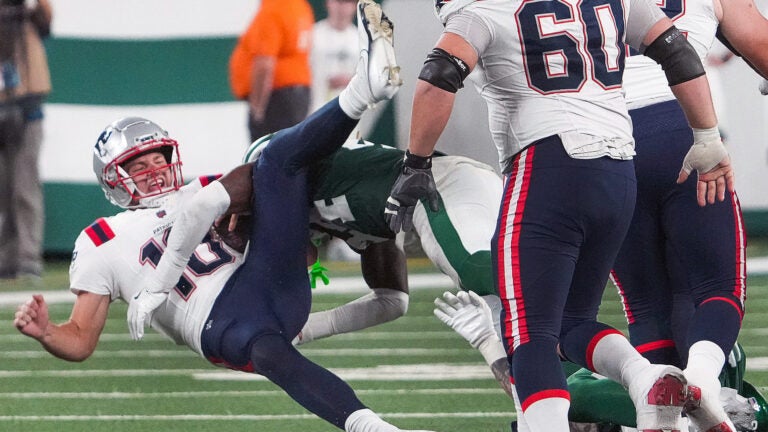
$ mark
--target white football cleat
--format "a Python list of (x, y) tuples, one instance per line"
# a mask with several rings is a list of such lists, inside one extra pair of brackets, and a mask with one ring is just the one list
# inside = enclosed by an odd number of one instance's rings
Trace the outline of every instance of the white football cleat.
[(637, 412), (637, 431), (642, 432), (680, 432), (682, 421), (681, 413), (686, 400), (686, 380), (681, 370), (677, 367), (666, 365), (657, 365), (651, 364), (642, 374), (633, 378), (629, 386), (629, 393)]
[(357, 68), (354, 86), (358, 93), (367, 97), (369, 105), (373, 105), (378, 102), (390, 99), (396, 94), (402, 84), (402, 80), (400, 76), (400, 68), (397, 64), (394, 49), (394, 26), (392, 22), (383, 12), (380, 5), (371, 0), (359, 0), (357, 7), (357, 24), (359, 41), (360, 57)]
[(688, 382), (688, 399), (685, 404), (684, 411), (692, 424), (701, 432), (736, 432), (737, 430), (723, 408), (720, 399), (720, 394), (721, 388), (719, 380), (716, 378), (712, 380), (705, 380), (686, 373), (686, 378)]

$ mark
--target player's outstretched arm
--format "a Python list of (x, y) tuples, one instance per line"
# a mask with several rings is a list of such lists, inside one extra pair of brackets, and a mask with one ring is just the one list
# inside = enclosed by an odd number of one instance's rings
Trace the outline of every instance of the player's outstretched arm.
[(394, 239), (385, 242), (372, 244), (361, 253), (361, 266), (364, 279), (372, 292), (347, 304), (328, 310), (311, 313), (306, 324), (293, 343), (298, 345), (329, 336), (360, 330), (394, 320), (405, 314), (409, 303), (405, 254), (396, 247)]
[(39, 341), (46, 350), (55, 356), (68, 361), (82, 361), (88, 358), (94, 351), (105, 323), (110, 302), (109, 296), (80, 291), (75, 301), (70, 318), (66, 323), (58, 324), (49, 322), (48, 306), (41, 294), (33, 295), (31, 299), (17, 307), (13, 323), (16, 328), (23, 334)]

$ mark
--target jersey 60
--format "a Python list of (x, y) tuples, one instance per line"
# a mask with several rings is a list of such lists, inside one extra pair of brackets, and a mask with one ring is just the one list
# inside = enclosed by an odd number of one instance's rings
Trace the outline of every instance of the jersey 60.
[(564, 1), (524, 1), (515, 14), (529, 88), (543, 94), (580, 91), (589, 78), (605, 89), (621, 87), (625, 55), (623, 50), (625, 26), (623, 3), (619, 0), (583, 0), (575, 6)]

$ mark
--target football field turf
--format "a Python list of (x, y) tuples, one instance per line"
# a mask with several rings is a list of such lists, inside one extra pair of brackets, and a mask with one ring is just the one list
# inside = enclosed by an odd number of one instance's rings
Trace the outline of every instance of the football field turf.
[[(142, 342), (131, 342), (125, 321), (127, 305), (118, 301), (112, 305), (104, 333), (94, 356), (83, 363), (70, 363), (53, 358), (34, 341), (22, 336), (12, 327), (13, 305), (0, 305), (0, 431), (85, 431), (89, 432), (152, 431), (292, 431), (309, 432), (338, 430), (301, 408), (273, 384), (255, 376), (214, 367), (184, 347), (176, 346), (151, 330)], [(337, 373), (351, 384), (362, 401), (389, 421), (402, 428), (466, 432), (507, 431), (514, 416), (513, 405), (494, 380), (479, 353), (432, 315), (432, 300), (445, 290), (441, 287), (414, 289), (408, 314), (393, 322), (357, 333), (337, 336), (300, 347), (309, 358)], [(768, 382), (768, 313), (768, 276), (750, 276), (747, 313), (740, 339), (748, 355), (747, 378), (765, 393)], [(624, 320), (613, 287), (608, 286), (600, 318), (624, 330)], [(326, 294), (321, 286), (315, 291), (314, 310), (326, 309), (359, 296), (361, 291), (351, 294)], [(58, 265), (46, 271), (45, 283), (66, 291), (66, 265)], [(71, 303), (51, 305), (52, 320), (59, 323), (68, 317)]]

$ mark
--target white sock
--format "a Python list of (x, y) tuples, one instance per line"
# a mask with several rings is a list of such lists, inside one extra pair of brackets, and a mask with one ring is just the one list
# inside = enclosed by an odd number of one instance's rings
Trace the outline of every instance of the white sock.
[(718, 345), (710, 341), (700, 341), (693, 344), (689, 350), (687, 367), (684, 372), (687, 379), (700, 383), (708, 383), (717, 380), (721, 370), (725, 362), (725, 355)]
[(352, 413), (345, 422), (345, 432), (399, 432), (400, 429), (384, 421), (370, 409), (362, 409)]
[(570, 403), (568, 399), (557, 397), (550, 397), (535, 402), (526, 409), (524, 414), (525, 420), (531, 432), (570, 432), (568, 417), (568, 412)]
[(517, 432), (530, 432), (531, 430), (523, 414), (522, 406), (514, 385), (512, 385), (512, 391), (515, 408), (517, 415)]
[(629, 388), (629, 383), (631, 378), (637, 375), (651, 363), (641, 355), (629, 342), (623, 335), (617, 334), (609, 334), (601, 339), (596, 345), (593, 351), (593, 365), (596, 372), (622, 384), (625, 388)]
[[(369, 108), (369, 104), (368, 97), (363, 94), (361, 94), (358, 87), (368, 83), (359, 82), (363, 78), (359, 77), (360, 68), (358, 66), (358, 74), (356, 74), (342, 91), (339, 96), (339, 103), (342, 110), (352, 119), (360, 119), (365, 111)], [(363, 73), (366, 73), (365, 69), (363, 69)]]
[(409, 300), (408, 294), (397, 290), (385, 288), (376, 288), (370, 293), (347, 304), (325, 311), (311, 313), (296, 342), (300, 345), (314, 340), (338, 334), (350, 332), (366, 328), (396, 319), (407, 312)]

